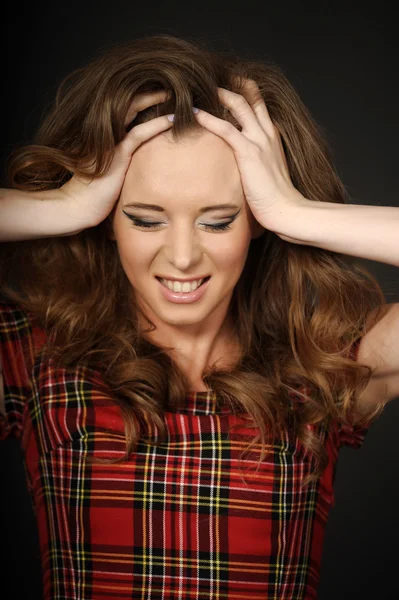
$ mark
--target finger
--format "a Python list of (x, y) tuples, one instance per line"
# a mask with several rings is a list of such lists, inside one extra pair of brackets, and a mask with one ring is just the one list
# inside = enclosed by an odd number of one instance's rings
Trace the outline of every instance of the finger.
[(222, 104), (227, 107), (236, 120), (242, 127), (242, 132), (250, 139), (255, 142), (259, 143), (264, 139), (265, 133), (260, 124), (256, 115), (247, 101), (242, 95), (230, 91), (223, 88), (218, 88), (218, 92), (219, 98)]
[(158, 90), (160, 91), (138, 94), (134, 97), (130, 106), (127, 113), (124, 123), (125, 126), (129, 125), (134, 119), (137, 115), (137, 113), (151, 106), (161, 103), (165, 101), (171, 97), (171, 92), (167, 90)]
[(243, 90), (243, 94), (251, 106), (257, 117), (259, 122), (266, 134), (272, 137), (275, 135), (275, 127), (270, 117), (270, 115), (263, 97), (255, 80), (249, 79), (244, 79)]
[(171, 128), (174, 124), (167, 119), (167, 115), (154, 118), (146, 122), (135, 126), (128, 132), (123, 140), (120, 144), (122, 146), (123, 152), (130, 154), (136, 150), (142, 143), (150, 139), (156, 135)]
[[(277, 127), (271, 119), (265, 103), (262, 96), (258, 98), (255, 92), (253, 99), (256, 104), (253, 110), (258, 114), (258, 118), (270, 141), (272, 147), (277, 147), (284, 165), (284, 166), (289, 178), (289, 169), (286, 156), (284, 149), (282, 137)], [(258, 90), (257, 82), (253, 82)]]
[(200, 125), (222, 138), (231, 146), (236, 154), (245, 156), (248, 155), (248, 144), (251, 144), (250, 140), (243, 135), (233, 124), (223, 119), (220, 119), (201, 109), (199, 109), (197, 113), (194, 113), (196, 118)]

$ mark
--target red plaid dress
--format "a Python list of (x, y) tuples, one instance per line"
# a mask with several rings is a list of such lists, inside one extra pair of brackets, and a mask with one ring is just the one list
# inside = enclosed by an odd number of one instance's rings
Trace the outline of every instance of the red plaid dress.
[(254, 474), (260, 447), (242, 460), (246, 484), (241, 480), (238, 458), (248, 443), (240, 434), (253, 431), (243, 426), (240, 432), (226, 434), (231, 424), (241, 421), (218, 402), (215, 394), (206, 392), (190, 393), (184, 411), (165, 413), (168, 435), (166, 442), (155, 448), (142, 442), (128, 463), (113, 465), (90, 465), (87, 457), (113, 458), (122, 456), (125, 448), (124, 427), (120, 411), (98, 387), (99, 374), (79, 366), (71, 375), (34, 356), (45, 340), (45, 334), (35, 323), (31, 315), (12, 304), (0, 303), (0, 349), (2, 358), (5, 401), (0, 434), (19, 436), (24, 453), (28, 485), (37, 517), (42, 563), (44, 596), (46, 600), (164, 599), (295, 600), (316, 598), (324, 533), (329, 511), (334, 502), (333, 484), (338, 451), (344, 444), (359, 449), (368, 429), (333, 425), (312, 427), (328, 450), (329, 463), (320, 480), (302, 491), (299, 484), (315, 465), (299, 441), (287, 439), (272, 446), (272, 454)]

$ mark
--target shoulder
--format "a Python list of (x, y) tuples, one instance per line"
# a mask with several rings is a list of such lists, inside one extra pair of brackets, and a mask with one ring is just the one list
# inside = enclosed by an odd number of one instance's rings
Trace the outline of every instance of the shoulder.
[(367, 386), (358, 399), (359, 410), (367, 412), (381, 402), (385, 403), (399, 397), (399, 302), (384, 305), (382, 312), (378, 315), (378, 310), (374, 311), (369, 315), (367, 333), (360, 339), (357, 355), (357, 362), (371, 368), (373, 373)]
[(0, 299), (0, 415), (8, 421), (6, 427), (2, 431), (2, 437), (9, 433), (16, 425), (20, 424), (23, 407), (23, 398), (26, 398), (29, 385), (29, 371), (34, 359), (35, 353), (44, 337), (44, 333), (33, 323), (33, 315), (25, 311), (17, 304)]
[(46, 338), (45, 332), (36, 315), (26, 310), (18, 304), (0, 299), (0, 349), (3, 348), (3, 354), (8, 352), (14, 348), (22, 347), (32, 355), (41, 348)]
[(43, 329), (38, 323), (33, 314), (25, 310), (17, 304), (0, 299), (0, 406), (4, 403), (5, 388), (6, 384), (15, 386), (20, 385), (27, 379), (27, 374), (34, 360), (35, 354), (41, 347), (46, 339), (46, 335)]
[(0, 300), (0, 334), (7, 339), (18, 331), (29, 327), (30, 315), (17, 304), (2, 300)]

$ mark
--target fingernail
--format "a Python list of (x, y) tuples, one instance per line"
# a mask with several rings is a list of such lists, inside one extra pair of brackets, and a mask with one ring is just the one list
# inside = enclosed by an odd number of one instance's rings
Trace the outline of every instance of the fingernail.
[(195, 107), (193, 107), (193, 111), (194, 113), (198, 113), (199, 111), (199, 109)]
[(173, 114), (169, 114), (171, 115), (167, 115), (167, 117), (169, 121), (173, 122), (175, 118), (175, 115)]

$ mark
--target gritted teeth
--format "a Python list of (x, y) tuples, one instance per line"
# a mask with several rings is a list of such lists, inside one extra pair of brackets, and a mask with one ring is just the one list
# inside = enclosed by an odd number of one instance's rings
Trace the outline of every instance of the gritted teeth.
[(187, 293), (193, 291), (199, 287), (205, 282), (209, 280), (210, 276), (204, 278), (199, 280), (194, 280), (191, 282), (181, 282), (169, 280), (165, 280), (159, 277), (156, 277), (161, 283), (163, 285), (172, 291), (176, 292), (180, 292)]

